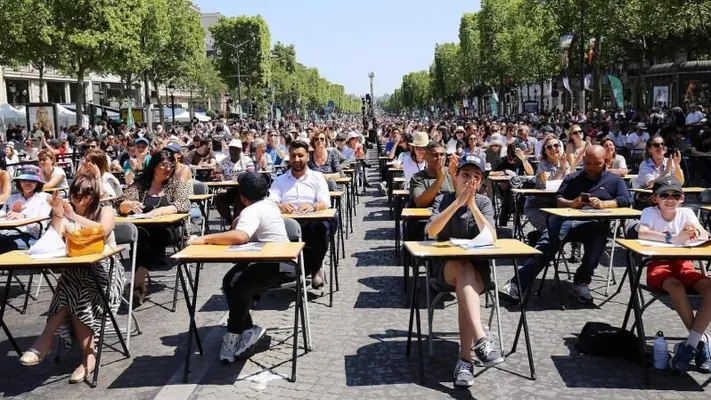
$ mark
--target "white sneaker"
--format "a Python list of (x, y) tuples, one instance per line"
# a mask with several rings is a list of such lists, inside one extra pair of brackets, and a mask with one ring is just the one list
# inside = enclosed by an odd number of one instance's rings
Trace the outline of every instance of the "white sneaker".
[(241, 336), (239, 343), (236, 350), (234, 354), (235, 357), (239, 357), (246, 353), (249, 349), (253, 348), (264, 335), (266, 331), (265, 329), (255, 325), (255, 326), (251, 328), (244, 331)]
[(240, 340), (241, 335), (233, 333), (226, 332), (223, 338), (219, 359), (224, 362), (231, 363), (235, 361), (235, 353)]
[(585, 304), (593, 304), (593, 298), (590, 292), (587, 284), (574, 285), (572, 293), (578, 302)]
[(507, 296), (517, 301), (520, 299), (520, 294), (519, 289), (516, 283), (510, 281), (505, 284), (505, 285), (501, 290), (502, 293)]

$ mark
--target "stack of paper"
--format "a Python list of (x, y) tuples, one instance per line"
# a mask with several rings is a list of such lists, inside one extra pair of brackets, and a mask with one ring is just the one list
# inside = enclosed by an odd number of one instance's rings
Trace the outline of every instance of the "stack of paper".
[(681, 244), (677, 244), (661, 242), (653, 241), (638, 239), (638, 243), (642, 245), (651, 247), (672, 248), (678, 248), (697, 247), (709, 241), (707, 240), (698, 240)]
[(53, 258), (66, 256), (66, 247), (65, 243), (59, 234), (50, 226), (42, 236), (26, 253), (34, 259)]
[(455, 245), (459, 246), (465, 249), (471, 249), (485, 247), (490, 246), (494, 244), (494, 240), (493, 235), (489, 228), (485, 228), (482, 232), (473, 239), (450, 239), (451, 243)]
[(250, 242), (245, 244), (239, 245), (230, 245), (226, 251), (233, 252), (238, 252), (257, 251), (261, 251), (263, 246), (263, 243), (255, 242)]

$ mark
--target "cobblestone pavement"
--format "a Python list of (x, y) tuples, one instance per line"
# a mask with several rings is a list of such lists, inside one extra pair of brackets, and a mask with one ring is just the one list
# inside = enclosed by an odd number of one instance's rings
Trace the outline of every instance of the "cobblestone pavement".
[[(105, 399), (121, 398), (142, 399), (246, 399), (334, 399), (389, 398), (427, 399), (448, 398), (505, 399), (705, 399), (711, 376), (693, 372), (687, 377), (674, 377), (667, 371), (651, 371), (651, 385), (644, 390), (641, 369), (630, 362), (579, 355), (574, 348), (576, 335), (587, 321), (604, 321), (620, 327), (629, 293), (629, 288), (600, 307), (584, 307), (567, 298), (568, 309), (560, 310), (557, 293), (546, 284), (541, 297), (533, 297), (528, 315), (537, 376), (537, 381), (528, 380), (529, 369), (523, 340), (518, 351), (494, 369), (475, 368), (476, 380), (471, 390), (454, 390), (450, 379), (459, 348), (456, 336), (435, 340), (433, 358), (426, 361), (426, 385), (419, 385), (416, 350), (409, 359), (405, 354), (409, 310), (403, 288), (402, 268), (394, 255), (394, 228), (385, 199), (372, 192), (360, 198), (353, 232), (346, 241), (347, 258), (340, 263), (340, 291), (335, 294), (333, 308), (328, 308), (328, 297), (311, 292), (310, 310), (315, 351), (306, 354), (299, 348), (297, 383), (287, 382), (291, 363), (291, 330), (269, 332), (250, 361), (224, 365), (216, 361), (224, 328), (226, 305), (220, 290), (221, 280), (229, 265), (206, 265), (201, 276), (197, 323), (205, 344), (205, 356), (193, 355), (190, 384), (181, 384), (188, 318), (182, 295), (175, 313), (170, 311), (174, 270), (167, 270), (165, 279), (150, 289), (150, 302), (136, 310), (143, 334), (132, 337), (130, 360), (111, 349), (105, 350), (98, 388), (92, 389), (85, 385), (67, 385), (68, 376), (78, 363), (78, 351), (63, 352), (58, 365), (50, 358), (34, 369), (21, 367), (4, 334), (0, 334), (0, 392), (7, 397), (34, 399), (73, 399), (91, 395)], [(41, 331), (51, 295), (45, 284), (37, 301), (31, 300), (26, 316), (17, 311), (23, 300), (15, 284), (5, 319), (23, 349), (28, 347)], [(264, 327), (293, 327), (293, 292), (273, 292), (264, 297), (253, 314), (255, 322)], [(685, 334), (680, 321), (670, 306), (656, 302), (644, 315), (647, 335), (662, 329), (668, 337)], [(456, 305), (451, 297), (434, 312), (434, 329), (439, 335), (457, 332)], [(518, 308), (502, 301), (502, 322), (505, 347), (510, 348), (518, 316)], [(597, 304), (603, 303), (604, 279), (598, 276), (592, 286)], [(498, 266), (498, 283), (503, 284), (513, 273), (511, 263)], [(622, 254), (615, 261), (618, 280), (624, 272)], [(426, 312), (422, 312), (423, 329), (426, 333)], [(571, 283), (564, 281), (563, 290), (567, 293)], [(481, 313), (488, 317), (488, 308)]]

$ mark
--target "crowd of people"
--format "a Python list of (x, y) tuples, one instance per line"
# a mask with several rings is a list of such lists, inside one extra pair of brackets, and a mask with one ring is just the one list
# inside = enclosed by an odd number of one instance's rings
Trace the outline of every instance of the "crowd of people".
[[(114, 244), (115, 216), (147, 213), (149, 217), (192, 212), (190, 199), (197, 181), (235, 181), (239, 184), (218, 194), (214, 203), (220, 217), (231, 227), (223, 232), (190, 238), (189, 244), (217, 245), (289, 241), (282, 214), (317, 212), (331, 207), (330, 195), (345, 166), (367, 167), (366, 154), (371, 147), (403, 171), (410, 207), (433, 209), (429, 223), (404, 233), (409, 240), (472, 238), (486, 231), (495, 239), (504, 234), (515, 208), (521, 209), (532, 228), (526, 239), (542, 253), (522, 264), (518, 279), (512, 279), (501, 289), (506, 296), (517, 300), (528, 293), (534, 279), (555, 256), (563, 239), (582, 244), (582, 261), (574, 276), (573, 297), (585, 305), (595, 301), (588, 286), (605, 248), (610, 225), (606, 221), (548, 221), (543, 207), (588, 208), (600, 209), (635, 206), (645, 211), (634, 231), (643, 239), (676, 244), (710, 237), (694, 213), (683, 207), (683, 186), (697, 163), (700, 180), (710, 182), (707, 165), (711, 159), (711, 124), (700, 109), (686, 115), (675, 109), (653, 110), (649, 113), (612, 113), (601, 109), (586, 113), (529, 114), (511, 118), (455, 117), (437, 120), (389, 116), (365, 130), (356, 119), (312, 121), (218, 121), (165, 130), (162, 126), (113, 127), (104, 122), (90, 128), (60, 127), (57, 134), (34, 130), (24, 135), (12, 126), (0, 158), (0, 198), (2, 219), (50, 217), (48, 232), (60, 233), (85, 227), (102, 227), (107, 247)], [(133, 293), (126, 290), (122, 266), (110, 278), (107, 262), (95, 267), (102, 288), (95, 285), (81, 269), (63, 273), (53, 297), (45, 330), (19, 361), (25, 365), (38, 365), (50, 351), (55, 332), (66, 345), (76, 339), (82, 348), (82, 361), (69, 380), (79, 382), (95, 369), (94, 343), (103, 306), (97, 293), (111, 283), (109, 304), (115, 313), (123, 296), (133, 296), (139, 307), (148, 296), (147, 279), (155, 267), (165, 263), (165, 249), (177, 240), (168, 229), (158, 226), (140, 230)], [(472, 351), (481, 365), (492, 366), (504, 359), (480, 321), (479, 297), (491, 284), (489, 265), (459, 260), (446, 260), (432, 264), (431, 274), (440, 286), (457, 294), (459, 311), (460, 355), (453, 374), (456, 386), (472, 386), (474, 378)], [(683, 373), (692, 361), (699, 370), (710, 372), (709, 336), (704, 333), (711, 319), (711, 281), (689, 262), (659, 262), (648, 267), (648, 284), (668, 292), (690, 336), (677, 347), (670, 366)], [(224, 276), (223, 287), (229, 307), (229, 319), (219, 358), (227, 363), (247, 356), (266, 331), (252, 322), (250, 311), (255, 296), (296, 276), (296, 262), (236, 265)], [(305, 268), (313, 289), (320, 289), (327, 280), (322, 267), (330, 239), (341, 220), (301, 223)], [(10, 231), (0, 231), (0, 253), (29, 248), (40, 238), (37, 224)], [(556, 191), (555, 197), (531, 197), (518, 205), (511, 189), (525, 186)], [(705, 297), (695, 316), (686, 299), (686, 288), (692, 288)], [(623, 177), (636, 172), (632, 187), (651, 189), (652, 195), (632, 197)], [(491, 200), (495, 191), (501, 207)], [(511, 177), (493, 182), (489, 177)]]

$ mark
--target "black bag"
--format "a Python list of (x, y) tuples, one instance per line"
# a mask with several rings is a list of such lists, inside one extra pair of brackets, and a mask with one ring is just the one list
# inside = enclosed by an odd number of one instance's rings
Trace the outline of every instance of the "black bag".
[(536, 177), (534, 176), (514, 176), (509, 180), (510, 186), (514, 189), (535, 189)]
[(638, 347), (639, 345), (637, 336), (631, 332), (620, 328), (614, 327), (606, 323), (596, 322), (587, 322), (583, 328), (578, 338), (578, 341), (575, 346), (578, 351), (584, 354), (597, 356), (622, 358), (638, 364), (642, 364), (642, 360), (640, 359)]

